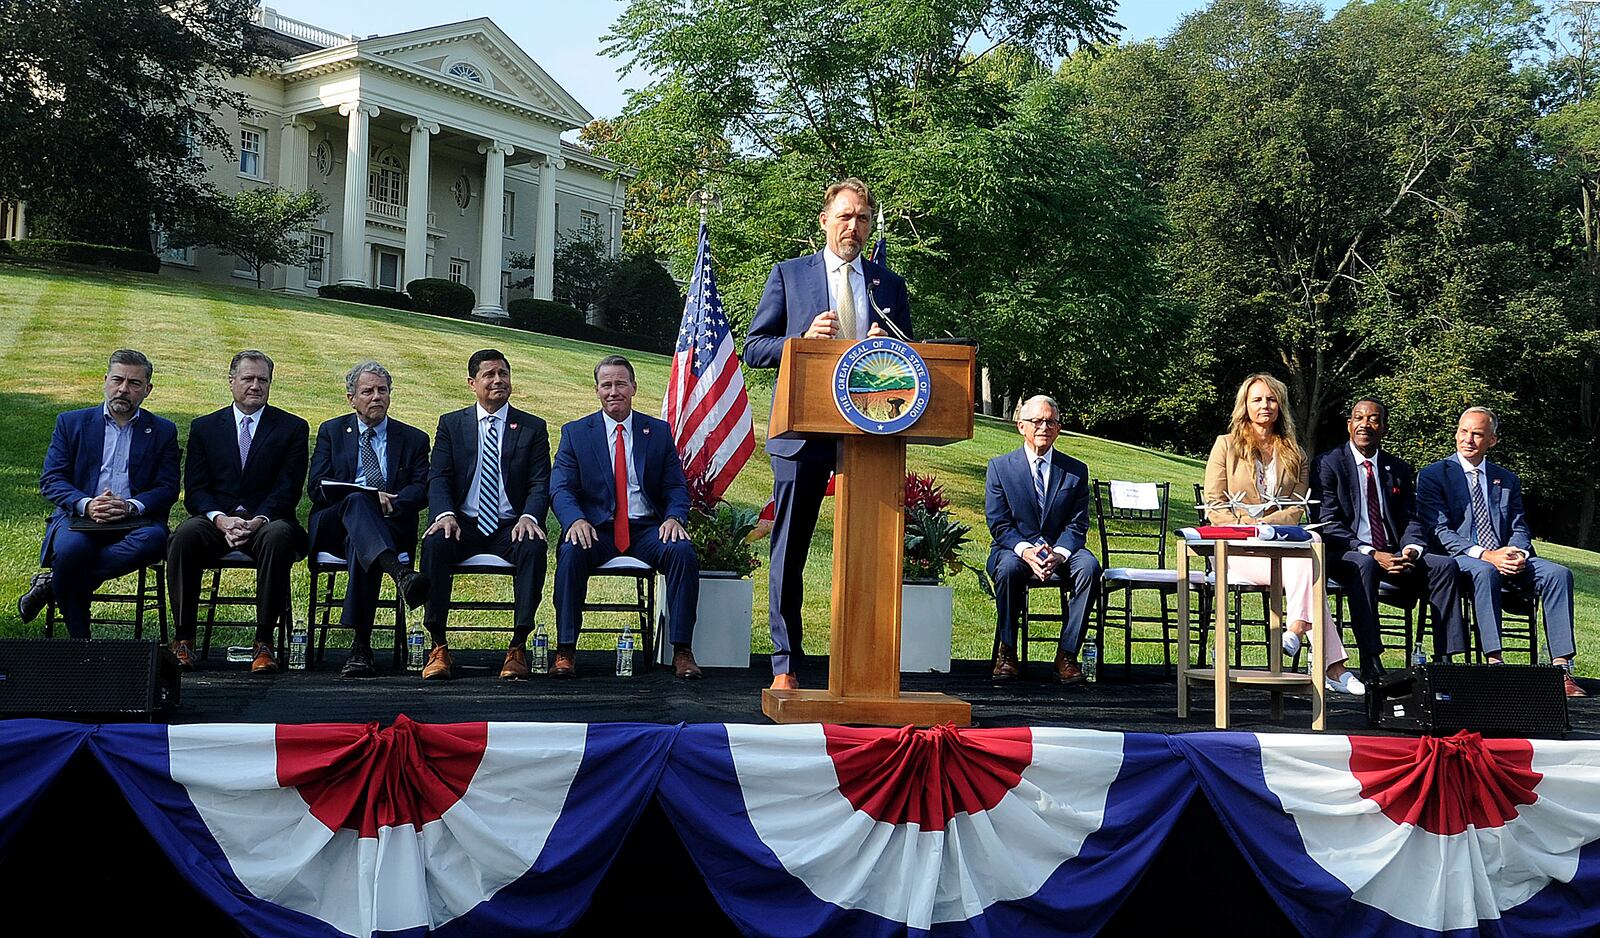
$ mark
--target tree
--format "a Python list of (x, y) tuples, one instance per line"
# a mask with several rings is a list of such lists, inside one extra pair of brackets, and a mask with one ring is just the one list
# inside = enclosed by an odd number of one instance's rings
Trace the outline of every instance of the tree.
[(216, 200), (207, 210), (199, 212), (169, 235), (169, 243), (178, 246), (208, 245), (243, 262), (254, 272), (257, 289), (262, 287), (262, 269), (268, 265), (299, 265), (306, 261), (309, 248), (303, 232), (328, 208), (321, 194), (313, 190), (296, 193), (270, 186), (242, 190), (228, 199)]
[(211, 191), (203, 179), (202, 151), (231, 152), (230, 140), (213, 119), (219, 111), (247, 111), (246, 95), (225, 89), (224, 79), (265, 67), (270, 61), (261, 31), (249, 26), (255, 0), (33, 0), (0, 4), (0, 199), (24, 199), (38, 231), (44, 235), (149, 249), (152, 222), (169, 229), (187, 213), (203, 206)]
[(598, 303), (610, 328), (665, 340), (674, 338), (680, 328), (685, 299), (677, 284), (654, 253), (646, 251), (627, 254), (614, 267), (610, 278), (600, 292)]
[(619, 262), (610, 256), (608, 246), (597, 228), (588, 228), (573, 234), (562, 234), (554, 253), (553, 280), (553, 298), (585, 312), (596, 303), (606, 283), (613, 277)]

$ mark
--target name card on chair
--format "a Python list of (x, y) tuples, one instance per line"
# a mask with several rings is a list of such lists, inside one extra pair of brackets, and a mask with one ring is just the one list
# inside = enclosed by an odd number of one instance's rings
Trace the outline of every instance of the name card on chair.
[(1111, 504), (1113, 508), (1126, 510), (1155, 511), (1160, 509), (1158, 486), (1154, 483), (1141, 483), (1118, 481), (1109, 482)]

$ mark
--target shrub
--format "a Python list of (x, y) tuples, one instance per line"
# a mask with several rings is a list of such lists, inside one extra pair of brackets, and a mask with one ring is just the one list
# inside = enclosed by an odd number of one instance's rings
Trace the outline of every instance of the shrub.
[(414, 310), (422, 312), (448, 316), (461, 317), (470, 313), (475, 304), (475, 294), (468, 286), (442, 278), (421, 278), (410, 282), (406, 287), (406, 293), (410, 296)]
[(701, 473), (687, 480), (691, 503), (687, 526), (689, 536), (696, 549), (702, 572), (728, 572), (742, 578), (750, 576), (759, 565), (753, 542), (760, 536), (756, 533), (759, 519), (756, 511), (733, 505), (712, 493), (712, 487)]
[(413, 306), (411, 298), (404, 294), (362, 286), (339, 284), (330, 284), (318, 288), (319, 297), (405, 310), (412, 310)]
[(7, 242), (9, 254), (19, 258), (47, 263), (68, 263), (152, 273), (160, 271), (160, 258), (151, 252), (122, 247), (71, 241), (44, 239), (20, 239)]
[(582, 312), (568, 305), (552, 301), (525, 298), (512, 301), (507, 308), (511, 325), (517, 329), (579, 340), (625, 349), (667, 354), (671, 353), (673, 345), (670, 341), (589, 325)]
[[(934, 477), (908, 473), (905, 480), (904, 497), (906, 519), (903, 576), (905, 580), (942, 583), (946, 573), (956, 573), (968, 566), (962, 559), (961, 551), (970, 539), (971, 527), (953, 518), (949, 510), (949, 501)], [(984, 575), (977, 568), (973, 568), (986, 588)]]

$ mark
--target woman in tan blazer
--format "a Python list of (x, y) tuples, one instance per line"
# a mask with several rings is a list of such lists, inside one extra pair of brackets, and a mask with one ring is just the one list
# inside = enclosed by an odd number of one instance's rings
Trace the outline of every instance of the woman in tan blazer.
[[(1281, 380), (1260, 372), (1247, 377), (1236, 392), (1229, 433), (1217, 437), (1208, 458), (1204, 490), (1207, 505), (1225, 505), (1231, 496), (1240, 496), (1245, 509), (1207, 508), (1208, 520), (1214, 524), (1263, 524), (1296, 525), (1303, 522), (1304, 509), (1293, 507), (1265, 510), (1264, 505), (1273, 497), (1305, 497), (1309, 491), (1308, 460), (1298, 442), (1294, 424), (1287, 407), (1287, 391)], [(1283, 563), (1285, 615), (1290, 621), (1283, 635), (1283, 650), (1291, 655), (1298, 651), (1314, 619), (1312, 569), (1310, 558), (1287, 558)], [(1322, 630), (1328, 690), (1363, 695), (1365, 686), (1344, 665), (1347, 655), (1335, 627)], [(1229, 561), (1229, 582), (1262, 585), (1270, 584), (1270, 561), (1265, 558), (1237, 558)]]

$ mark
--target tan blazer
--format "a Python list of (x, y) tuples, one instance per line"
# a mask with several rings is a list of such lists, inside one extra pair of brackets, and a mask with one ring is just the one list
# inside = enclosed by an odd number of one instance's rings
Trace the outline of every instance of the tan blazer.
[[(1217, 436), (1208, 458), (1204, 486), (1205, 502), (1211, 504), (1226, 502), (1230, 493), (1244, 493), (1243, 503), (1259, 505), (1262, 501), (1257, 491), (1253, 458), (1235, 458), (1228, 435)], [(1302, 523), (1303, 510), (1299, 508), (1285, 508), (1269, 512), (1258, 518), (1224, 508), (1207, 510), (1208, 520), (1213, 524), (1270, 524), (1293, 525)], [(1309, 459), (1302, 463), (1299, 478), (1289, 479), (1278, 476), (1276, 494), (1280, 496), (1305, 496), (1309, 491)]]

